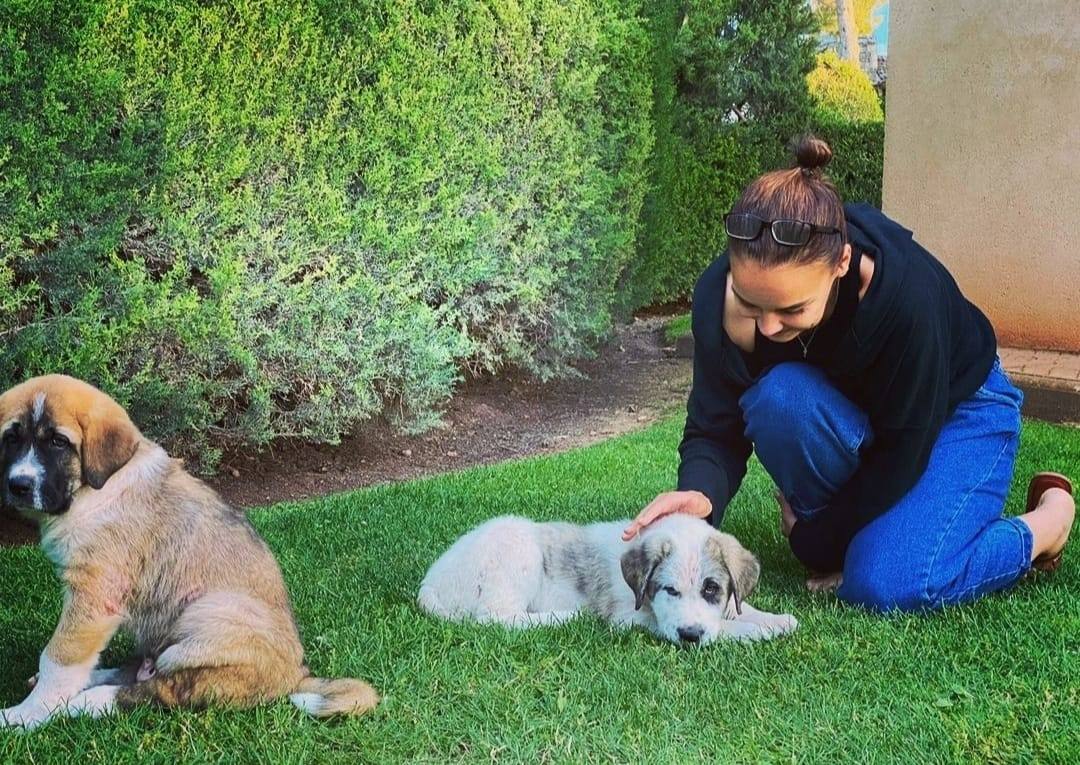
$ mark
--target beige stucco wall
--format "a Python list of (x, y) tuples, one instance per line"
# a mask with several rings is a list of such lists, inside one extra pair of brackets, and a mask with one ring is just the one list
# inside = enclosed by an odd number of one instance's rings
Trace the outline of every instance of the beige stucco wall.
[(982, 0), (894, 0), (891, 4), (883, 208), (951, 269), (965, 293), (989, 315), (1003, 344), (1080, 351), (1080, 61), (1080, 0)]

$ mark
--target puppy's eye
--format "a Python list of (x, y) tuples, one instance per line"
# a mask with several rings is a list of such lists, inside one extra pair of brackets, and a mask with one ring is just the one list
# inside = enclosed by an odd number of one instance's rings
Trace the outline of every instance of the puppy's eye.
[(17, 428), (12, 427), (7, 430), (3, 435), (2, 440), (4, 444), (9, 444), (14, 443), (17, 439)]
[(711, 579), (705, 581), (701, 591), (703, 596), (708, 598), (710, 597), (714, 597), (718, 594), (720, 589), (718, 583)]
[(68, 438), (58, 433), (52, 435), (50, 442), (54, 447), (61, 448), (68, 448), (71, 444)]
[(671, 586), (666, 586), (662, 588), (664, 592), (673, 597), (680, 597), (681, 594), (679, 590)]

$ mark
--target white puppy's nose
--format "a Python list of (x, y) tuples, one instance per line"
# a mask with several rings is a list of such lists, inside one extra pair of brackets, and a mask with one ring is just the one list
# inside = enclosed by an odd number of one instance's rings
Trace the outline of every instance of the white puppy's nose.
[(679, 627), (677, 631), (680, 641), (687, 643), (698, 643), (704, 632), (704, 628), (700, 624), (687, 627)]

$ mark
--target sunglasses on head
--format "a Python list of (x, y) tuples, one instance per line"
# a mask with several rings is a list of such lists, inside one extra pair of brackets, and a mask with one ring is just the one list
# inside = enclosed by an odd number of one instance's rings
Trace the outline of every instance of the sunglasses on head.
[(813, 234), (821, 233), (830, 234), (841, 234), (840, 228), (819, 226), (805, 221), (789, 219), (766, 220), (750, 213), (730, 213), (724, 217), (726, 233), (730, 238), (745, 241), (751, 241), (757, 239), (763, 228), (768, 227), (774, 240), (780, 245), (789, 246), (802, 246), (807, 244)]

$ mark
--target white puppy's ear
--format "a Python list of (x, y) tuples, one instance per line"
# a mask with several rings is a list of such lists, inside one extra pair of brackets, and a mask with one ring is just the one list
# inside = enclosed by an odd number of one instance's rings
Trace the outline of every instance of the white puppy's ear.
[(760, 565), (756, 557), (732, 536), (724, 533), (717, 533), (708, 540), (706, 547), (708, 554), (721, 566), (727, 570), (731, 579), (732, 593), (736, 607), (736, 613), (741, 615), (741, 602), (751, 594), (756, 587), (760, 576)]
[(656, 589), (651, 585), (652, 576), (658, 566), (671, 551), (672, 543), (666, 538), (658, 538), (654, 536), (646, 536), (642, 541), (623, 554), (620, 561), (623, 578), (635, 594), (635, 610), (640, 610), (646, 598), (651, 598)]

